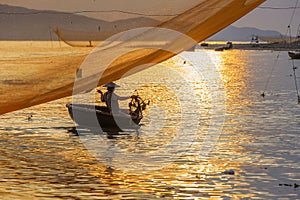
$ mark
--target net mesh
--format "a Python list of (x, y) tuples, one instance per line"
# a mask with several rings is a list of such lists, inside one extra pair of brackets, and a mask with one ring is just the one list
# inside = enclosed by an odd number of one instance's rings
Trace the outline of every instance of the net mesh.
[[(55, 43), (50, 46), (48, 42), (45, 48), (42, 43), (28, 45), (20, 42), (0, 47), (0, 52), (3, 56), (0, 62), (1, 66), (0, 79), (0, 114), (28, 107), (72, 95), (74, 83), (79, 68), (93, 50), (92, 46), (103, 43), (102, 47), (97, 50), (99, 62), (111, 59), (111, 55), (117, 52), (127, 50), (129, 46), (135, 46), (134, 50), (123, 54), (106, 66), (99, 65), (98, 71), (104, 72), (96, 85), (100, 85), (123, 78), (124, 74), (129, 75), (168, 59), (181, 52), (192, 47), (194, 43), (189, 42), (183, 37), (161, 37), (160, 29), (169, 29), (183, 34), (198, 42), (202, 41), (219, 31), (246, 14), (263, 2), (263, 0), (188, 0), (143, 2), (138, 4), (144, 4), (142, 8), (137, 7), (137, 1), (131, 0), (126, 1), (126, 7), (132, 10), (123, 10), (120, 5), (124, 5), (125, 0), (114, 0), (110, 9), (103, 15), (102, 24), (93, 25), (94, 32), (88, 28), (88, 24), (82, 24), (82, 30), (74, 29), (55, 29), (62, 40), (73, 46), (80, 46), (74, 48)], [(123, 38), (118, 34), (108, 41), (100, 42), (112, 36), (130, 29), (149, 26), (154, 28), (148, 28), (136, 35)], [(113, 20), (112, 16), (116, 18), (115, 22), (106, 22), (108, 15)], [(89, 84), (87, 79), (83, 79), (81, 84), (85, 85)], [(146, 66), (146, 67), (133, 70), (139, 66)], [(94, 66), (100, 63), (89, 63)], [(142, 19), (136, 20), (142, 15)], [(129, 22), (132, 17), (132, 23)], [(164, 49), (172, 49), (170, 51)]]

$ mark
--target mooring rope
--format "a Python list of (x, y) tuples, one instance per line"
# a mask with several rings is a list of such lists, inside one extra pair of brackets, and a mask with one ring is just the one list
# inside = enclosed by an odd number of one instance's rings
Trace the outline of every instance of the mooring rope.
[(272, 76), (276, 66), (278, 65), (278, 63), (280, 55), (280, 50), (275, 60), (270, 73), (269, 75), (266, 83), (262, 94), (260, 95), (263, 97), (267, 96), (266, 95), (265, 93), (268, 87)]
[[(297, 68), (295, 65), (295, 61), (292, 59), (291, 59), (293, 71), (294, 76), (294, 80), (296, 91), (297, 96), (298, 100), (298, 104), (300, 104), (300, 100), (299, 89), (298, 85), (297, 76), (296, 72)], [(290, 27), (295, 15), (296, 9), (297, 5), (298, 7), (299, 0), (296, 1), (295, 10), (294, 8), (293, 12), (289, 25), (290, 40), (292, 40), (292, 33)]]
[[(276, 66), (278, 65), (279, 58), (281, 53), (281, 50), (279, 50), (278, 55), (277, 55), (271, 70), (270, 74), (268, 78), (262, 94), (260, 95), (263, 97), (267, 96), (265, 94), (270, 82), (272, 76)], [(290, 40), (292, 40), (291, 25), (295, 16), (296, 11), (298, 7), (299, 0), (297, 0), (295, 6), (291, 8), (293, 8), (293, 12), (290, 19), (285, 35), (287, 35), (289, 32), (290, 38)], [(296, 71), (297, 67), (295, 67), (294, 62), (293, 60), (293, 65), (294, 75), (296, 86), (298, 98), (298, 102), (300, 105), (300, 99), (298, 87), (297, 82)]]
[(296, 72), (297, 68), (295, 65), (295, 63), (293, 59), (292, 58), (292, 62), (294, 77), (295, 86), (296, 90), (298, 99), (298, 104), (300, 104), (300, 100), (299, 89), (298, 85)]

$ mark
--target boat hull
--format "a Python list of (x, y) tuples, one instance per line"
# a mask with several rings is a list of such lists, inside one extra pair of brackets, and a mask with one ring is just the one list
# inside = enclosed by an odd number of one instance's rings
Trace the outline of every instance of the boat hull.
[(300, 52), (293, 52), (292, 51), (288, 52), (288, 53), (291, 59), (300, 59)]
[(131, 129), (139, 129), (139, 124), (142, 118), (141, 116), (132, 116), (128, 114), (123, 110), (117, 114), (111, 114), (106, 107), (100, 106), (89, 105), (79, 104), (67, 104), (66, 107), (68, 108), (69, 114), (73, 121), (77, 124), (84, 127), (95, 129), (95, 128), (99, 130), (100, 126), (103, 131), (119, 131)]

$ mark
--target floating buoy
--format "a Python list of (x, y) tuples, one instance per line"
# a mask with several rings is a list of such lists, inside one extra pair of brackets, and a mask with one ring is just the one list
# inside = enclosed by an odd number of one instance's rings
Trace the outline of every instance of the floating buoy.
[(299, 185), (295, 183), (293, 184), (279, 184), (279, 186), (285, 186), (289, 187), (298, 188), (300, 185)]
[(235, 171), (231, 169), (229, 170), (227, 170), (223, 172), (224, 174), (229, 175), (234, 175), (235, 173)]
[(29, 115), (31, 116), (28, 116), (27, 120), (29, 121), (33, 121), (32, 120), (33, 115)]

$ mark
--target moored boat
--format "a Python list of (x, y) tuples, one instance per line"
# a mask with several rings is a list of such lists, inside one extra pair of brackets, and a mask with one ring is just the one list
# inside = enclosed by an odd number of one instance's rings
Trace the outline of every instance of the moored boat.
[(226, 45), (227, 46), (224, 46), (218, 47), (213, 50), (217, 51), (220, 51), (229, 50), (233, 48), (233, 43), (229, 41), (228, 41)]
[(289, 51), (288, 54), (289, 55), (291, 59), (300, 59), (300, 51)]

